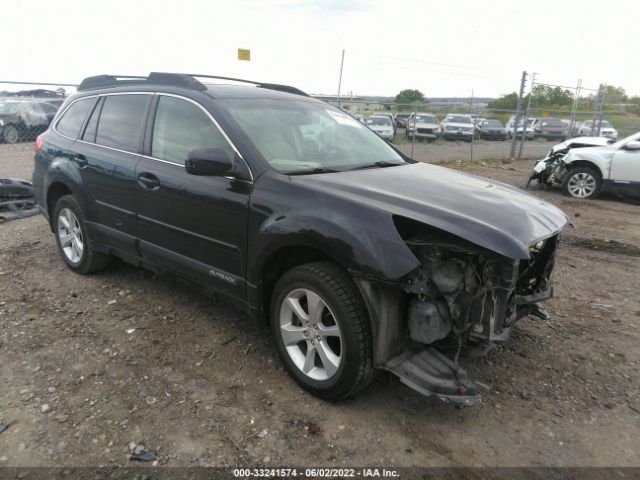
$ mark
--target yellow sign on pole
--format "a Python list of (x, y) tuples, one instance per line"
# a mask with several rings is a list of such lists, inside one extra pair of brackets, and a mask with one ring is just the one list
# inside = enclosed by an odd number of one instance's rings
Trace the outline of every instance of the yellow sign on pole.
[(250, 50), (248, 49), (243, 49), (239, 48), (238, 51), (238, 60), (246, 61), (250, 61)]

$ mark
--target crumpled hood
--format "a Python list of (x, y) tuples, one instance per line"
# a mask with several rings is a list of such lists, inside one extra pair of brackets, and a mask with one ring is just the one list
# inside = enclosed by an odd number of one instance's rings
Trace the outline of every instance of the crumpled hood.
[(562, 150), (573, 147), (574, 145), (583, 147), (588, 145), (591, 146), (605, 146), (611, 144), (610, 139), (603, 137), (593, 137), (583, 136), (569, 139), (556, 145), (551, 149), (551, 153), (555, 153)]
[(556, 207), (507, 184), (429, 164), (418, 163), (402, 166), (303, 176), (291, 177), (293, 182), (397, 215), (409, 218), (446, 231), (493, 251), (511, 258), (529, 259), (529, 248), (533, 243), (557, 233), (569, 223), (567, 216)]

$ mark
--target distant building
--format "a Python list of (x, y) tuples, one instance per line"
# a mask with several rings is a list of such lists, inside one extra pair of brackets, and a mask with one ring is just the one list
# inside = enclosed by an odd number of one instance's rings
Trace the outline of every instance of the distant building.
[[(386, 109), (383, 104), (356, 96), (346, 96), (344, 97), (340, 97), (340, 108), (341, 108), (352, 113), (357, 113), (379, 111)], [(312, 97), (330, 104), (337, 107), (338, 105), (338, 98), (334, 95), (311, 95)]]

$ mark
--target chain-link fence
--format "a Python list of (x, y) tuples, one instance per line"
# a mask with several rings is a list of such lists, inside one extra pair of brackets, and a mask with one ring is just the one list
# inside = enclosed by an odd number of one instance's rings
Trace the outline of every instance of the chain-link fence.
[(33, 141), (41, 133), (46, 130), (68, 94), (76, 89), (60, 85), (48, 85), (26, 84), (0, 83), (0, 143), (13, 144)]
[[(517, 135), (516, 157), (527, 159), (542, 158), (553, 145), (565, 138), (594, 134), (599, 126), (600, 135), (622, 138), (640, 130), (640, 116), (625, 112), (624, 105), (606, 104), (606, 97), (601, 105), (602, 117), (594, 115), (594, 99), (578, 99), (575, 108), (551, 109), (536, 107), (535, 93), (525, 113), (523, 106), (519, 125), (515, 125), (516, 109), (490, 109), (488, 104), (469, 98), (442, 102), (434, 101), (419, 105), (377, 101), (346, 97), (339, 99), (327, 95), (321, 99), (339, 107), (365, 122), (367, 117), (374, 115), (391, 115), (394, 128), (393, 143), (406, 154), (418, 160), (431, 162), (506, 159), (513, 158), (512, 136)], [(0, 79), (0, 143), (9, 144), (31, 142), (46, 129), (66, 97), (75, 91), (74, 85), (9, 83)], [(419, 114), (428, 114), (435, 117), (432, 125), (412, 124), (408, 119)], [(546, 132), (541, 128), (543, 119), (548, 123), (558, 122), (565, 127), (558, 132)], [(455, 114), (465, 117), (456, 119), (467, 123), (445, 122), (446, 116)], [(522, 127), (526, 117), (527, 128)]]
[[(463, 160), (508, 160), (513, 157), (512, 146), (513, 136), (516, 135), (515, 158), (536, 159), (544, 157), (551, 147), (567, 138), (596, 135), (598, 126), (600, 136), (620, 139), (640, 131), (640, 117), (611, 107), (603, 110), (602, 116), (594, 121), (595, 115), (593, 110), (552, 109), (530, 107), (526, 115), (522, 111), (519, 125), (515, 126), (516, 110), (489, 108), (487, 103), (474, 103), (470, 98), (446, 104), (430, 103), (415, 105), (378, 102), (351, 98), (331, 99), (323, 97), (330, 103), (341, 108), (366, 123), (369, 116), (392, 115), (395, 132), (393, 142), (400, 150), (418, 160), (431, 162)], [(447, 116), (455, 116), (456, 123), (447, 121)], [(421, 115), (430, 120), (420, 123)], [(415, 126), (412, 119), (417, 116), (419, 120)]]

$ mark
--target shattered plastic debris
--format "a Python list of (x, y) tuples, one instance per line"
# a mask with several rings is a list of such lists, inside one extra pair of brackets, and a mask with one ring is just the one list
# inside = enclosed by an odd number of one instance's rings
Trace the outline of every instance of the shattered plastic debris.
[(17, 422), (15, 420), (7, 423), (6, 424), (0, 423), (0, 433), (2, 433), (5, 431), (14, 424)]
[(130, 455), (129, 460), (131, 461), (135, 461), (150, 462), (155, 460), (156, 456), (155, 452), (149, 451), (139, 454), (134, 454)]

